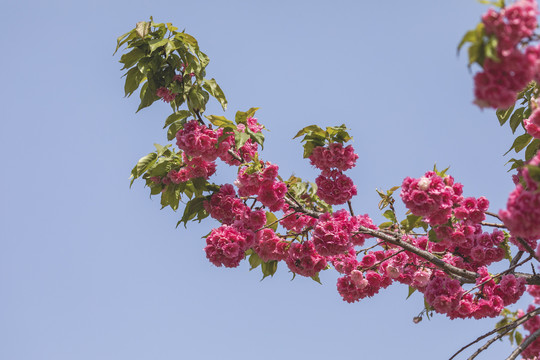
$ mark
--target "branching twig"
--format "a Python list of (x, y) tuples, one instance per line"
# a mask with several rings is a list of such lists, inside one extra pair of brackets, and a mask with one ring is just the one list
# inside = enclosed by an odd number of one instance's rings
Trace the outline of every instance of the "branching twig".
[(475, 340), (468, 344), (463, 347), (452, 356), (449, 360), (453, 359), (460, 353), (469, 347), (489, 336), (501, 331), (511, 330), (517, 327), (530, 319), (540, 313), (540, 308), (537, 308), (512, 322), (502, 327), (493, 330), (479, 337)]
[(497, 218), (497, 219), (502, 221), (500, 217), (496, 214), (491, 212), (486, 211), (485, 214)]
[(529, 254), (538, 261), (540, 261), (536, 255), (534, 249), (531, 248), (531, 247), (526, 241), (519, 237), (515, 237), (518, 241), (525, 249)]
[(514, 350), (506, 360), (513, 360), (522, 352), (534, 341), (540, 336), (540, 329), (538, 329), (528, 337), (518, 346), (516, 350)]
[(352, 206), (352, 204), (350, 200), (347, 201), (347, 202), (351, 216), (355, 217), (354, 216), (354, 212)]
[(460, 277), (468, 283), (475, 283), (477, 275), (476, 273), (456, 267), (445, 262), (428, 251), (422, 250), (413, 245), (402, 240), (396, 236), (391, 236), (380, 231), (371, 229), (363, 226), (359, 226), (359, 232), (361, 233), (370, 235), (398, 246), (419, 256), (432, 263), (444, 271), (450, 274), (459, 276)]
[(507, 227), (503, 224), (493, 223), (485, 222), (481, 222), (481, 225), (486, 226), (494, 227), (499, 228), (505, 228)]
[(509, 273), (516, 268), (531, 260), (533, 256), (529, 256), (529, 257), (520, 263), (517, 264), (510, 267), (506, 270), (498, 274), (492, 276), (487, 280), (477, 285), (465, 292), (464, 292), (462, 296), (466, 295), (467, 294), (492, 280), (501, 276)]

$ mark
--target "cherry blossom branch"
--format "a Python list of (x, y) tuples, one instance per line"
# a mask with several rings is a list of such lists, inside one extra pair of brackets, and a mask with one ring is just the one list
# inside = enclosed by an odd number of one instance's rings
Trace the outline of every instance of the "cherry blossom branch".
[(363, 269), (364, 272), (372, 269), (375, 268), (380, 265), (384, 262), (397, 255), (405, 251), (405, 249), (401, 249), (395, 253), (383, 259), (371, 266), (367, 268)]
[(514, 350), (506, 360), (513, 360), (522, 352), (534, 341), (540, 336), (540, 329), (538, 329), (528, 337), (518, 346), (516, 350)]
[(462, 297), (463, 296), (484, 285), (490, 281), (497, 278), (501, 276), (509, 273), (516, 268), (524, 264), (532, 259), (532, 256), (529, 256), (528, 258), (517, 264), (512, 266), (506, 270), (502, 272), (495, 275), (489, 277), (489, 279), (481, 283), (476, 285), (467, 291), (463, 293)]
[(502, 228), (506, 229), (506, 226), (503, 224), (493, 223), (485, 222), (481, 222), (481, 225), (486, 226), (494, 227), (498, 228)]
[(534, 249), (531, 248), (531, 247), (526, 241), (519, 237), (517, 237), (518, 242), (522, 245), (529, 254), (538, 261), (540, 261), (536, 255)]
[(485, 214), (488, 215), (489, 215), (496, 218), (501, 221), (502, 221), (500, 217), (496, 214), (491, 212), (486, 211)]
[(351, 216), (355, 217), (354, 216), (354, 212), (352, 206), (352, 204), (350, 200), (347, 201), (347, 202)]
[(286, 215), (281, 218), (274, 221), (269, 224), (268, 224), (257, 230), (254, 232), (258, 232), (262, 230), (270, 227), (291, 216), (296, 214), (297, 213), (296, 211), (291, 213), (290, 213)]
[(432, 263), (444, 271), (450, 274), (458, 276), (463, 279), (459, 280), (468, 283), (474, 283), (478, 275), (474, 272), (462, 269), (449, 264), (440, 259), (428, 251), (422, 250), (413, 245), (402, 240), (396, 236), (390, 236), (380, 231), (371, 229), (363, 226), (359, 226), (359, 233), (370, 235), (398, 246), (419, 256)]
[[(466, 345), (456, 352), (449, 360), (453, 359), (460, 353), (471, 346), (487, 337), (492, 335), (498, 332), (502, 332), (506, 333), (519, 326), (533, 317), (540, 313), (540, 308), (538, 308), (526, 314), (510, 323), (502, 327), (493, 330), (477, 338), (477, 339)], [(495, 339), (498, 340), (501, 336), (497, 336)]]

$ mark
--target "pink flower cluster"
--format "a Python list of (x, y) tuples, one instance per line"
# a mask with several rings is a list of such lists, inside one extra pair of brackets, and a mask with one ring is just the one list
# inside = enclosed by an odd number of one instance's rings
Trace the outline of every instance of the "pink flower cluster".
[(285, 204), (284, 197), (287, 192), (287, 186), (282, 182), (277, 179), (278, 173), (278, 166), (267, 162), (263, 171), (250, 173), (246, 167), (240, 169), (235, 185), (237, 186), (239, 195), (244, 197), (253, 195), (257, 195), (258, 200), (271, 211), (277, 211), (282, 209)]
[(353, 168), (359, 156), (354, 152), (354, 148), (350, 145), (344, 148), (342, 143), (332, 143), (327, 147), (323, 147), (319, 146), (314, 148), (312, 153), (309, 158), (311, 160), (311, 164), (321, 170), (330, 170), (334, 168), (338, 170), (343, 171)]
[(310, 277), (314, 276), (317, 274), (327, 266), (326, 258), (318, 254), (312, 241), (306, 241), (302, 243), (292, 243), (290, 246), (287, 258), (285, 260), (287, 265), (292, 272), (303, 276)]
[(331, 205), (336, 205), (343, 204), (350, 200), (353, 196), (357, 195), (357, 189), (352, 180), (352, 179), (345, 175), (341, 172), (336, 170), (332, 170), (328, 171), (323, 171), (322, 174), (317, 177), (315, 181), (318, 187), (317, 194), (322, 200)]
[(280, 261), (286, 259), (288, 255), (288, 251), (289, 243), (279, 238), (272, 229), (267, 228), (257, 232), (256, 239), (257, 241), (254, 247), (255, 251), (262, 260), (266, 262), (273, 260)]
[(537, 26), (538, 6), (535, 0), (521, 0), (497, 12), (492, 9), (482, 16), (482, 20), (485, 26), (485, 31), (487, 35), (495, 35), (498, 40), (498, 48), (503, 56), (507, 55), (519, 44), (522, 39), (529, 37), (533, 34)]
[(313, 232), (312, 237), (313, 242), (318, 253), (324, 256), (330, 256), (339, 254), (348, 251), (352, 246), (351, 238), (357, 224), (356, 219), (349, 214), (346, 210), (342, 209), (332, 214), (328, 213), (321, 215)]
[[(251, 161), (255, 156), (258, 150), (258, 144), (249, 138), (244, 145), (234, 152), (240, 158), (247, 162)], [(233, 155), (228, 152), (229, 149), (234, 149), (235, 143), (234, 136), (231, 135), (222, 142), (228, 144), (227, 151), (222, 152), (219, 158), (228, 164), (233, 166), (237, 166), (241, 164), (240, 161), (234, 158)], [(247, 128), (254, 133), (261, 132), (264, 126), (258, 123), (257, 119), (252, 117), (248, 117), (246, 121), (247, 123)], [(238, 124), (237, 130), (241, 132), (245, 132), (246, 126), (243, 124)], [(223, 133), (223, 129), (218, 129), (218, 136), (221, 136)]]
[[(522, 168), (521, 173), (524, 183), (518, 183), (508, 199), (507, 208), (499, 211), (499, 216), (514, 237), (519, 237), (531, 240), (540, 240), (540, 188), (538, 183), (531, 177), (527, 168)], [(540, 151), (529, 163), (530, 166), (540, 167)]]
[(532, 136), (538, 139), (540, 139), (540, 108), (536, 108), (532, 113), (530, 117), (529, 118), (524, 120), (524, 125), (527, 132)]
[(313, 217), (299, 213), (295, 213), (295, 211), (289, 208), (288, 204), (284, 204), (283, 209), (285, 217), (279, 222), (283, 227), (288, 230), (297, 233), (301, 233), (304, 229), (315, 226), (317, 219)]
[(450, 219), (453, 206), (461, 200), (462, 190), (462, 185), (459, 183), (454, 183), (454, 179), (450, 176), (446, 176), (444, 179), (439, 176), (433, 171), (429, 171), (422, 177), (418, 179), (414, 179), (409, 177), (405, 178), (402, 184), (402, 190), (400, 195), (407, 208), (415, 215), (425, 217), (426, 222), (432, 225), (444, 224)]
[(356, 217), (351, 217), (348, 211), (342, 209), (332, 214), (326, 213), (321, 215), (314, 229), (312, 236), (313, 242), (318, 253), (324, 256), (332, 256), (342, 254), (346, 252), (355, 245), (363, 245), (365, 239), (368, 235), (359, 234), (355, 234), (358, 230), (359, 225), (365, 226), (374, 229), (378, 229), (373, 224), (370, 218), (366, 215), (360, 215)]
[(184, 163), (184, 166), (178, 170), (171, 170), (168, 174), (169, 179), (174, 183), (178, 184), (196, 178), (202, 178), (207, 179), (211, 176), (216, 172), (216, 165), (214, 161), (209, 162), (204, 160), (200, 157), (188, 158), (184, 152), (182, 155)]
[(216, 160), (218, 156), (227, 150), (228, 144), (223, 142), (218, 146), (218, 133), (204, 125), (199, 124), (196, 120), (191, 120), (186, 123), (182, 129), (176, 133), (177, 146), (189, 156), (194, 157), (200, 157), (206, 161), (212, 161)]
[(156, 95), (161, 98), (162, 98), (163, 101), (169, 103), (175, 99), (177, 95), (177, 94), (171, 92), (168, 88), (164, 87), (161, 87), (156, 90)]
[(309, 158), (312, 164), (323, 171), (316, 179), (316, 183), (318, 187), (317, 192), (318, 197), (330, 205), (337, 205), (342, 204), (350, 200), (353, 196), (357, 195), (357, 190), (351, 178), (343, 174), (343, 171), (350, 169), (355, 166), (358, 155), (354, 153), (354, 148), (350, 145), (345, 147), (340, 143), (332, 143), (327, 147), (323, 147), (319, 146), (314, 148), (312, 153)]
[(337, 285), (337, 289), (344, 301), (351, 303), (367, 297), (371, 297), (379, 292), (380, 289), (386, 287), (383, 282), (383, 278), (379, 273), (370, 270), (364, 273), (357, 270), (348, 275), (338, 278)]
[(521, 0), (503, 9), (499, 12), (491, 9), (483, 16), (482, 20), (485, 26), (486, 35), (494, 35), (498, 39), (497, 50), (498, 62), (488, 59), (484, 60), (483, 71), (476, 74), (475, 79), (475, 103), (481, 107), (507, 108), (515, 104), (517, 92), (521, 91), (529, 82), (538, 76), (539, 48), (529, 47), (523, 52), (518, 49), (518, 45), (522, 40), (532, 35), (537, 26), (537, 4), (535, 0)]
[(438, 270), (425, 289), (425, 297), (427, 302), (438, 312), (446, 314), (451, 318), (468, 318), (472, 317), (476, 319), (498, 316), (505, 306), (515, 303), (524, 294), (526, 280), (523, 278), (517, 278), (511, 274), (502, 276), (500, 282), (497, 284), (484, 266), (477, 271), (481, 275), (476, 282), (479, 291), (474, 296), (471, 292), (465, 293), (461, 287), (458, 280), (452, 279), (442, 272)]
[(253, 232), (249, 231), (243, 231), (235, 227), (227, 225), (223, 225), (218, 228), (213, 229), (206, 239), (207, 246), (204, 249), (207, 257), (215, 266), (236, 267), (239, 265), (240, 261), (244, 259), (246, 250), (253, 246), (255, 239)]
[(242, 200), (236, 196), (236, 192), (231, 184), (226, 184), (221, 186), (220, 190), (212, 195), (210, 201), (206, 201), (203, 205), (211, 217), (225, 224), (234, 226), (241, 229), (247, 229), (253, 231), (261, 229), (266, 224), (266, 213), (262, 210), (253, 210), (246, 206)]

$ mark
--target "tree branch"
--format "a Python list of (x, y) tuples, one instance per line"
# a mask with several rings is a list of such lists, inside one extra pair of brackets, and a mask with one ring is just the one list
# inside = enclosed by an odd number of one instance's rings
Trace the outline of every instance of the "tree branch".
[(513, 351), (510, 355), (506, 360), (513, 360), (522, 352), (534, 341), (540, 336), (540, 329), (538, 329), (528, 337), (523, 342), (523, 343), (519, 345), (517, 349)]
[(457, 352), (448, 360), (454, 359), (457, 355), (469, 347), (480, 341), (485, 338), (495, 333), (502, 331), (511, 330), (522, 324), (538, 314), (540, 314), (540, 308), (537, 308), (512, 322), (502, 327), (493, 330), (479, 337), (475, 340), (468, 344), (463, 347)]
[(359, 230), (358, 232), (376, 237), (387, 242), (398, 246), (419, 256), (432, 263), (444, 271), (452, 275), (456, 275), (463, 279), (459, 280), (461, 281), (465, 280), (466, 283), (475, 283), (478, 275), (474, 272), (458, 268), (443, 261), (428, 251), (422, 250), (413, 245), (402, 240), (396, 236), (389, 235), (377, 230), (373, 230), (363, 226), (359, 226)]

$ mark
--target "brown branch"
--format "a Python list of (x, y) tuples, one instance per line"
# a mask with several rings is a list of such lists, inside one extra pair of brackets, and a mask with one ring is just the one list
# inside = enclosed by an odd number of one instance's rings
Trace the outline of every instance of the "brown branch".
[(522, 352), (534, 341), (540, 336), (540, 329), (538, 329), (528, 337), (520, 344), (516, 350), (514, 350), (506, 360), (513, 360)]
[(432, 263), (447, 273), (453, 275), (460, 276), (461, 280), (467, 283), (475, 283), (476, 279), (478, 275), (474, 272), (462, 269), (449, 264), (440, 259), (428, 251), (422, 250), (413, 245), (402, 240), (396, 236), (388, 235), (380, 231), (371, 229), (363, 226), (359, 226), (359, 233), (367, 234), (385, 241), (400, 247), (417, 255)]
[(245, 160), (239, 156), (231, 149), (229, 149), (228, 152), (234, 159), (238, 161), (242, 164), (245, 163)]
[(502, 221), (500, 217), (496, 214), (491, 212), (486, 211), (485, 214), (497, 218), (497, 219)]
[(502, 228), (506, 229), (506, 226), (503, 224), (493, 223), (485, 222), (481, 222), (481, 225), (486, 226), (494, 227), (498, 228)]
[(538, 261), (540, 261), (536, 255), (534, 249), (531, 248), (531, 247), (526, 241), (519, 237), (516, 237), (517, 241), (521, 244), (530, 255)]
[(347, 201), (347, 202), (351, 216), (355, 217), (354, 216), (354, 212), (352, 206), (352, 204), (350, 200)]
[(467, 291), (463, 293), (462, 297), (468, 293), (469, 293), (492, 280), (509, 273), (516, 268), (524, 264), (532, 259), (531, 255), (529, 257), (521, 262), (510, 267), (506, 270), (498, 274), (492, 276), (487, 280), (481, 283), (476, 285)]
[(466, 345), (456, 352), (449, 360), (453, 359), (460, 353), (469, 347), (480, 341), (485, 338), (498, 332), (503, 331), (506, 333), (522, 324), (538, 314), (540, 314), (540, 308), (537, 308), (521, 317), (506, 325), (502, 327), (493, 330), (477, 338), (477, 339)]

